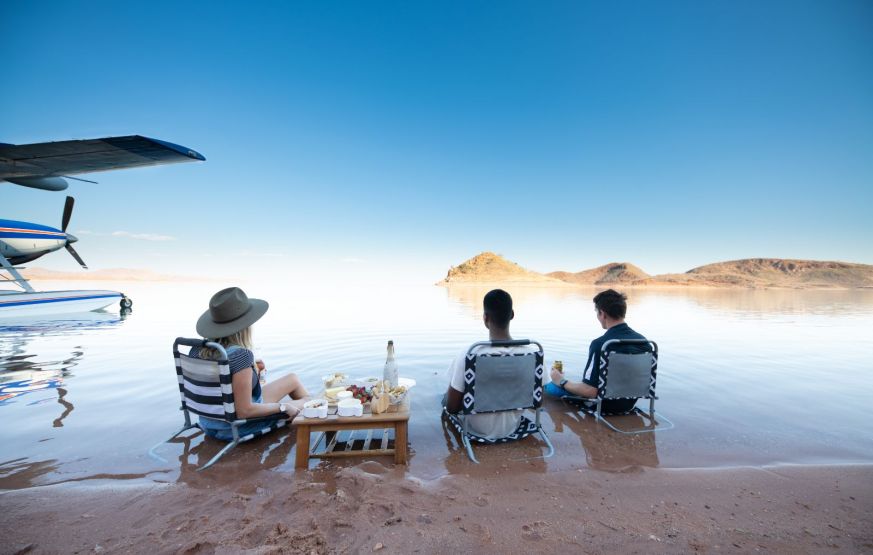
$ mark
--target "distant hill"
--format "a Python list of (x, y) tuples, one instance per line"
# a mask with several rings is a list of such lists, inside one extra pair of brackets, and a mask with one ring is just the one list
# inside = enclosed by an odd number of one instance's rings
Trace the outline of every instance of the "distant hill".
[(36, 281), (163, 281), (206, 281), (199, 278), (160, 274), (152, 271), (139, 269), (128, 269), (118, 268), (114, 269), (86, 270), (69, 272), (57, 271), (40, 268), (28, 268), (21, 271), (23, 277)]
[(563, 285), (562, 281), (526, 269), (492, 252), (483, 252), (449, 269), (447, 276), (437, 284), (470, 283), (487, 283), (491, 282), (512, 283), (545, 284)]
[(567, 282), (586, 285), (601, 284), (631, 284), (637, 281), (646, 279), (652, 277), (637, 266), (626, 262), (622, 263), (610, 263), (593, 269), (572, 273), (559, 271), (546, 274), (547, 276)]
[(637, 285), (681, 285), (723, 287), (765, 288), (854, 288), (873, 287), (873, 266), (869, 265), (842, 262), (763, 258), (754, 258), (714, 263), (698, 267), (681, 274), (664, 274), (640, 281)]
[(873, 288), (873, 265), (828, 261), (762, 258), (736, 260), (704, 265), (682, 273), (651, 276), (630, 262), (611, 263), (591, 269), (575, 272), (558, 271), (545, 274), (530, 271), (494, 253), (485, 252), (450, 269), (447, 277), (439, 284), (464, 283), (486, 283), (569, 284), (587, 286), (656, 287), (777, 288)]

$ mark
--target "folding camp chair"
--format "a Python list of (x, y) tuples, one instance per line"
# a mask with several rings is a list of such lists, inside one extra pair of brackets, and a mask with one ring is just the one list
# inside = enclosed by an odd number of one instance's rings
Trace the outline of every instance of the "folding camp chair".
[[(231, 427), (233, 440), (197, 471), (204, 470), (216, 462), (224, 455), (240, 443), (259, 437), (286, 425), (286, 419), (283, 415), (277, 421), (277, 415), (239, 420), (236, 415), (232, 386), (232, 381), (226, 349), (217, 343), (202, 339), (189, 339), (180, 337), (175, 340), (173, 347), (177, 379), (185, 422), (184, 426), (167, 440), (159, 443), (149, 450), (149, 454), (157, 459), (164, 460), (154, 452), (157, 448), (187, 430), (194, 428), (202, 429), (199, 423), (192, 423), (190, 413), (192, 412), (204, 418), (227, 422)], [(194, 347), (215, 349), (221, 354), (218, 360), (198, 359), (179, 353), (179, 345)], [(239, 427), (245, 424), (264, 421), (264, 428), (240, 436)]]
[[(599, 377), (597, 398), (593, 400), (574, 396), (565, 396), (561, 399), (577, 404), (582, 411), (594, 415), (597, 421), (603, 422), (614, 431), (625, 434), (635, 434), (670, 429), (674, 425), (664, 416), (659, 413), (658, 417), (669, 425), (658, 427), (655, 418), (654, 402), (657, 398), (655, 393), (658, 357), (658, 348), (655, 342), (643, 339), (614, 339), (604, 342), (599, 357)], [(603, 400), (628, 400), (649, 399), (649, 410), (648, 414), (635, 406), (622, 414), (638, 414), (649, 420), (650, 425), (641, 430), (624, 430), (620, 429), (604, 418), (602, 408)], [(644, 352), (621, 352), (649, 347)]]
[[(524, 438), (538, 432), (548, 447), (548, 453), (542, 457), (547, 458), (554, 454), (554, 448), (540, 423), (540, 414), (543, 395), (542, 379), (543, 375), (543, 349), (540, 343), (529, 340), (476, 342), (468, 349), (465, 360), (464, 385), (462, 418), (443, 409), (446, 416), (459, 433), (468, 455), (473, 462), (478, 463), (473, 452), (471, 441), (483, 444), (503, 443)], [(506, 437), (493, 439), (480, 436), (470, 431), (468, 425), (468, 415), (490, 413), (520, 409), (533, 409), (535, 413), (535, 422), (523, 414), (517, 428)], [(539, 350), (525, 353), (473, 353), (479, 347), (506, 347), (532, 345), (536, 345)]]

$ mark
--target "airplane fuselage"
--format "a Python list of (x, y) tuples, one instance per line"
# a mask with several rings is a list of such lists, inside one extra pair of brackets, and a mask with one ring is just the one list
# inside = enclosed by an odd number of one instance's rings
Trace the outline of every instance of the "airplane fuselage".
[(12, 265), (25, 263), (62, 248), (71, 240), (72, 236), (58, 229), (34, 223), (0, 219), (0, 254), (6, 258)]

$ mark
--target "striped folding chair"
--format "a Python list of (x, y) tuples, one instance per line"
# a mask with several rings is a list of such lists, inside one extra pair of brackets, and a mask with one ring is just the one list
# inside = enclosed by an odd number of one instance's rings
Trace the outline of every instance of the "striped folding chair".
[[(597, 397), (593, 400), (574, 396), (565, 396), (561, 398), (576, 405), (580, 410), (594, 416), (597, 421), (602, 422), (614, 431), (625, 434), (635, 434), (670, 429), (674, 424), (661, 414), (657, 417), (667, 424), (659, 427), (655, 415), (654, 403), (657, 398), (655, 393), (658, 361), (658, 348), (655, 342), (643, 339), (614, 339), (604, 342), (599, 357), (599, 376)], [(604, 400), (637, 400), (649, 399), (649, 410), (648, 414), (635, 406), (626, 412), (609, 414), (637, 414), (647, 419), (649, 423), (645, 428), (632, 430), (622, 430), (605, 418), (602, 406)]]
[[(527, 340), (477, 342), (468, 349), (465, 362), (463, 405), (462, 415), (489, 413), (532, 408), (536, 416), (534, 421), (523, 415), (517, 429), (506, 437), (494, 439), (480, 436), (470, 431), (467, 425), (467, 419), (449, 412), (443, 407), (444, 415), (458, 432), (469, 457), (473, 462), (478, 463), (472, 448), (472, 442), (480, 444), (494, 444), (518, 440), (536, 433), (540, 434), (549, 449), (543, 458), (548, 458), (554, 454), (554, 448), (540, 423), (540, 415), (543, 396), (542, 378), (543, 374), (543, 348), (540, 343)], [(535, 344), (539, 349), (532, 352), (503, 354), (473, 353), (480, 346), (500, 347), (521, 346)]]
[[(232, 388), (232, 379), (229, 367), (227, 353), (223, 347), (217, 343), (202, 339), (190, 339), (178, 337), (173, 344), (173, 352), (184, 420), (184, 426), (165, 441), (160, 442), (149, 450), (150, 455), (165, 462), (165, 460), (155, 454), (156, 449), (185, 431), (194, 428), (201, 428), (199, 424), (192, 422), (190, 413), (206, 418), (227, 422), (231, 427), (233, 440), (197, 471), (205, 470), (238, 444), (266, 434), (286, 425), (287, 421), (283, 418), (277, 420), (275, 415), (259, 418), (237, 419)], [(197, 359), (179, 352), (179, 345), (215, 349), (221, 354), (218, 360)], [(240, 436), (239, 427), (245, 424), (264, 421), (264, 428)]]

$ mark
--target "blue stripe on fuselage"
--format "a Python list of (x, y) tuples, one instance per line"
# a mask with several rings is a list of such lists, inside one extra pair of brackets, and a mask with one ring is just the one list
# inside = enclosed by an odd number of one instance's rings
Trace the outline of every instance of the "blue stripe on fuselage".
[(0, 307), (20, 306), (27, 305), (41, 304), (58, 302), (87, 300), (92, 299), (121, 297), (121, 293), (117, 294), (71, 297), (59, 297), (48, 299), (34, 299), (23, 301), (6, 301), (0, 300)]
[(66, 234), (38, 234), (19, 232), (6, 232), (0, 231), (0, 239), (35, 239), (58, 240), (66, 240)]

